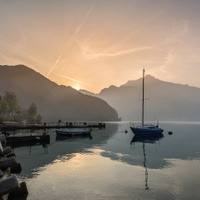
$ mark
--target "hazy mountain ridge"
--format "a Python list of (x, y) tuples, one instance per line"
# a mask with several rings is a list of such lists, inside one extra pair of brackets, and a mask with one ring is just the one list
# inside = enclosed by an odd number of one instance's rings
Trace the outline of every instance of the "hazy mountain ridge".
[(18, 99), (19, 103), (22, 107), (28, 107), (31, 103), (35, 102), (38, 108), (38, 112), (43, 116), (43, 120), (52, 121), (57, 121), (60, 119), (64, 121), (70, 120), (75, 121), (86, 120), (95, 121), (114, 120), (118, 120), (118, 115), (116, 111), (103, 100), (96, 97), (92, 97), (81, 93), (69, 87), (64, 86), (60, 86), (46, 78), (40, 74), (29, 68), (25, 66), (21, 65), (15, 66), (0, 66), (0, 95), (4, 95), (5, 91), (10, 91), (15, 93)]
[(86, 90), (81, 89), (77, 91), (81, 92), (80, 93), (87, 95), (94, 96), (98, 96), (94, 93)]
[[(200, 88), (190, 86), (186, 85), (178, 84), (162, 81), (151, 76), (147, 75), (145, 78), (145, 98), (150, 99), (147, 101), (145, 101), (145, 115), (146, 120), (153, 120), (157, 118), (162, 121), (163, 120), (167, 120), (171, 121), (175, 120), (179, 121), (183, 120), (194, 121), (199, 121), (200, 117)], [(140, 100), (142, 91), (141, 93), (142, 78), (137, 80), (129, 81), (119, 87), (111, 87), (104, 89), (100, 92), (98, 96), (106, 101), (117, 110), (118, 113), (122, 120), (130, 120), (128, 121), (137, 120), (141, 120), (141, 104)]]

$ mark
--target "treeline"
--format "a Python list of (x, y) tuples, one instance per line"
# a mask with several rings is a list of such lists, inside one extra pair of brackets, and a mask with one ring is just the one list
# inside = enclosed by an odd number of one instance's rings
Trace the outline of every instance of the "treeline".
[(22, 108), (19, 104), (17, 98), (17, 96), (12, 92), (10, 92), (6, 91), (4, 96), (0, 96), (0, 121), (14, 121), (22, 123), (22, 122), (29, 123), (41, 123), (42, 119), (41, 115), (37, 112), (37, 106), (35, 103), (31, 103), (31, 104), (28, 109), (26, 108)]

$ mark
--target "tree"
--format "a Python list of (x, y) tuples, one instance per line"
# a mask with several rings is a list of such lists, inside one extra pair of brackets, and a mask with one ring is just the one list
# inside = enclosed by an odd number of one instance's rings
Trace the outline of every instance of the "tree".
[(18, 104), (17, 98), (15, 94), (12, 92), (10, 92), (6, 91), (5, 94), (1, 100), (1, 95), (0, 98), (0, 113), (2, 120), (8, 120), (22, 122), (23, 120), (27, 120), (31, 123), (36, 123), (34, 122), (41, 123), (42, 119), (41, 115), (37, 113), (37, 107), (35, 103), (32, 103), (28, 109), (28, 110), (24, 108), (20, 108), (20, 107)]
[(41, 115), (37, 113), (37, 107), (35, 103), (32, 103), (29, 108), (27, 112), (28, 116), (28, 118), (29, 122), (34, 123), (36, 123), (34, 122), (40, 123), (42, 119)]
[(5, 101), (0, 101), (0, 113), (4, 115), (7, 114), (9, 110), (9, 106), (7, 102)]
[(3, 101), (5, 101), (7, 103), (8, 107), (8, 113), (11, 113), (13, 117), (14, 113), (18, 113), (20, 109), (20, 107), (19, 107), (16, 95), (12, 92), (10, 92), (6, 91), (5, 94), (4, 98), (3, 96)]
[(36, 120), (37, 123), (41, 123), (42, 119), (42, 118), (40, 114), (38, 114)]

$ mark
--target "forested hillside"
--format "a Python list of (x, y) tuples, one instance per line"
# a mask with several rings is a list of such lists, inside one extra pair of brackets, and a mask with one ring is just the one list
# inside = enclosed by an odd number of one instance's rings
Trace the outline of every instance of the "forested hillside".
[(118, 120), (118, 115), (115, 109), (110, 106), (103, 100), (96, 97), (92, 97), (88, 95), (85, 95), (69, 87), (64, 86), (60, 86), (46, 78), (40, 74), (29, 68), (25, 66), (21, 65), (15, 66), (0, 66), (0, 95), (4, 95), (5, 91), (14, 92), (18, 99), (20, 106), (24, 107), (28, 107), (31, 103), (35, 103), (37, 105), (38, 111), (41, 114), (43, 121), (56, 121), (60, 119), (64, 121), (70, 120), (77, 121), (83, 120), (95, 121)]

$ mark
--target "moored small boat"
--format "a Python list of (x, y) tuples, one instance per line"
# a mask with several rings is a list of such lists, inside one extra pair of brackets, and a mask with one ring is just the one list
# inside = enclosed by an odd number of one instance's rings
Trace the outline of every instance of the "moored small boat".
[(152, 125), (146, 125), (134, 127), (135, 126), (130, 127), (130, 128), (135, 135), (147, 135), (158, 134), (162, 134), (163, 130), (164, 129), (162, 129), (157, 126), (150, 124)]

